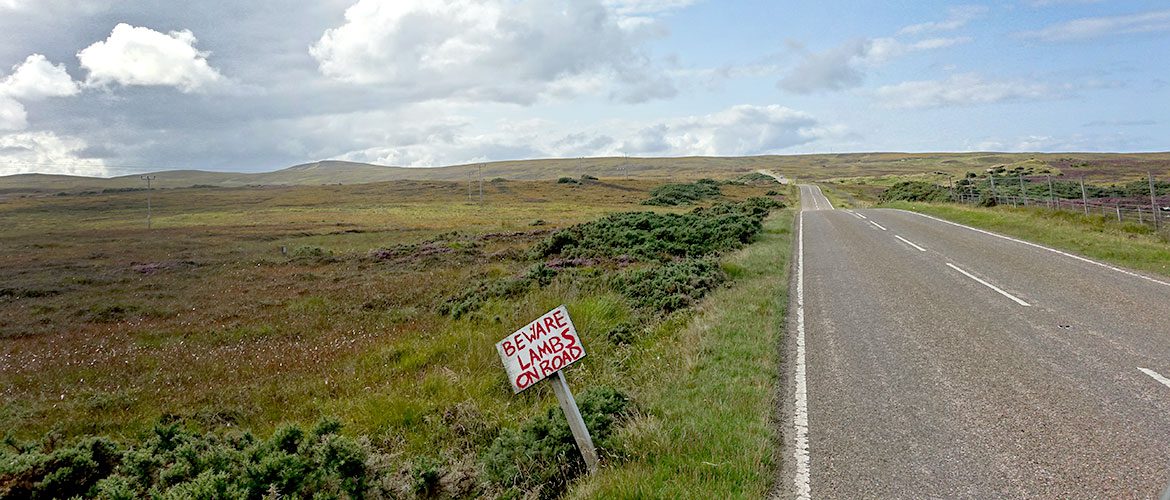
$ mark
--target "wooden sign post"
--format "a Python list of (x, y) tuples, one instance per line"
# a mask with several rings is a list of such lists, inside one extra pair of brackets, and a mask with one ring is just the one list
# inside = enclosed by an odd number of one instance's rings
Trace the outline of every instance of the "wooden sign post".
[(565, 306), (561, 305), (495, 344), (515, 393), (526, 390), (545, 378), (553, 377), (553, 388), (571, 429), (576, 443), (590, 472), (596, 471), (599, 463), (597, 452), (562, 371), (566, 367), (582, 359), (586, 353)]

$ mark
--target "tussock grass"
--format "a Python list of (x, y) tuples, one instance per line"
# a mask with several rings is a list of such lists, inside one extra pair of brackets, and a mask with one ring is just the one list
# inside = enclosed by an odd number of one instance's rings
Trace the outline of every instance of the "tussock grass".
[(1013, 208), (1003, 206), (988, 208), (955, 205), (896, 202), (884, 206), (922, 212), (956, 222), (1019, 238), (1135, 270), (1170, 276), (1170, 246), (1165, 227), (1162, 234), (1154, 233), (1151, 228), (1131, 223), (1119, 223), (1108, 217), (1065, 211), (1056, 211), (1039, 208)]

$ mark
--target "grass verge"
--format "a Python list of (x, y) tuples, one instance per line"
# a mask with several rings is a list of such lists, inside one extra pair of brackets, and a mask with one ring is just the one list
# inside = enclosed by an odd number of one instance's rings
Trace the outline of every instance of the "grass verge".
[(779, 436), (771, 423), (779, 374), (778, 347), (784, 327), (793, 211), (775, 211), (758, 242), (723, 259), (724, 269), (736, 279), (733, 286), (714, 292), (696, 308), (688, 323), (684, 318), (664, 323), (651, 343), (641, 343), (637, 348), (647, 350), (631, 368), (632, 396), (642, 404), (641, 412), (619, 431), (618, 440), (623, 443), (624, 460), (576, 483), (568, 496), (572, 498), (687, 498), (698, 492), (710, 498), (759, 498), (765, 496), (773, 480)]
[(894, 202), (882, 206), (921, 212), (956, 222), (1022, 239), (1135, 270), (1170, 277), (1170, 245), (1165, 234), (1158, 234), (1148, 227), (1130, 223), (1124, 224), (1111, 221), (1107, 217), (1034, 208), (1018, 208), (1002, 207), (984, 208), (944, 204)]

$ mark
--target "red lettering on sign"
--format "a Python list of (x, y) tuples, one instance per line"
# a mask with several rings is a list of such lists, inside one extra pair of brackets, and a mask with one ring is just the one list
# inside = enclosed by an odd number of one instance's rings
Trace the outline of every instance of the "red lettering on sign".
[(515, 344), (516, 351), (521, 351), (525, 349), (526, 345), (524, 337), (519, 334), (513, 335), (513, 340)]
[(567, 324), (564, 319), (564, 317), (561, 310), (558, 309), (553, 313), (552, 318), (554, 321), (555, 328), (566, 328)]
[(532, 371), (525, 371), (516, 377), (515, 385), (522, 390), (526, 388), (535, 382), (541, 379), (541, 376)]
[(509, 341), (505, 340), (502, 345), (504, 352), (506, 356), (511, 356), (515, 354), (517, 350), (513, 344)]

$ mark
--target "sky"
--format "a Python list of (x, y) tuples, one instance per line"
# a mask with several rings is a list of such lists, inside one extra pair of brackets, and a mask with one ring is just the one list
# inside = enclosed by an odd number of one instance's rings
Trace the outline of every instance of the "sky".
[(885, 151), (1133, 152), (1170, 150), (1170, 2), (1113, 0), (1002, 0), (977, 4), (937, 1), (623, 0), (276, 0), (175, 2), (168, 0), (0, 0), (0, 175), (37, 172), (109, 177), (169, 169), (260, 172), (328, 158), (416, 168), (512, 159), (608, 156), (724, 156)]

